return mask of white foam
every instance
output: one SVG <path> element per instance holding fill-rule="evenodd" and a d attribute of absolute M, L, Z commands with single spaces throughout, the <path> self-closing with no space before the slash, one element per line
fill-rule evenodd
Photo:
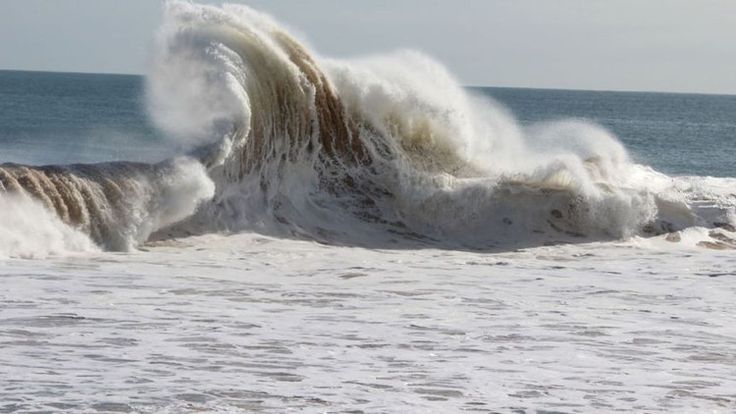
<path fill-rule="evenodd" d="M 182 220 L 192 215 L 202 202 L 211 199 L 216 187 L 202 164 L 192 158 L 178 158 L 171 160 L 168 164 L 153 181 L 149 183 L 145 190 L 134 202 L 136 206 L 131 209 L 132 216 L 127 223 L 121 223 L 121 227 L 128 226 L 127 231 L 129 235 L 128 244 L 128 250 L 147 240 L 152 233 Z"/>
<path fill-rule="evenodd" d="M 13 401 L 16 411 L 42 411 L 61 406 L 65 412 L 122 411 L 150 413 L 253 412 L 459 412 L 481 408 L 494 412 L 732 412 L 736 382 L 733 372 L 736 255 L 731 251 L 657 249 L 605 243 L 543 247 L 497 254 L 439 249 L 365 249 L 240 234 L 226 237 L 210 235 L 147 247 L 147 251 L 44 261 L 0 261 L 3 350 L 0 355 L 0 401 Z"/>
<path fill-rule="evenodd" d="M 52 212 L 47 209 L 39 202 L 27 196 L 16 194 L 4 194 L 0 199 L 0 257 L 43 258 L 54 255 L 59 255 L 73 253 L 99 251 L 98 247 L 84 233 L 65 224 Z"/>

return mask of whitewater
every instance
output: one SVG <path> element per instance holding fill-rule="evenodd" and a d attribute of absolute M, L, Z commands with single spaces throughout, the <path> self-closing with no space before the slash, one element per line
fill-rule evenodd
<path fill-rule="evenodd" d="M 668 175 L 634 160 L 612 132 L 588 120 L 573 119 L 521 125 L 501 104 L 463 88 L 441 64 L 415 50 L 345 60 L 318 56 L 271 17 L 240 5 L 208 6 L 170 0 L 166 4 L 146 85 L 148 112 L 166 138 L 170 154 L 163 161 L 44 165 L 0 164 L 0 346 L 0 410 L 82 412 L 588 412 L 730 412 L 736 409 L 736 339 L 733 277 L 736 273 L 736 178 Z"/>

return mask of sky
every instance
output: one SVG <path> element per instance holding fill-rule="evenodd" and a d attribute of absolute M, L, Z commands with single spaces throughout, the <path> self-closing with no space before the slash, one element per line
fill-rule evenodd
<path fill-rule="evenodd" d="M 409 48 L 420 50 L 442 61 L 465 85 L 611 90 L 637 90 L 736 94 L 736 0 L 360 0 L 254 0 L 240 2 L 269 13 L 295 31 L 323 56 L 350 57 Z M 161 1 L 154 0 L 0 0 L 0 69 L 145 74 L 151 50 L 152 39 L 161 18 Z M 220 1 L 200 1 L 215 4 Z"/>

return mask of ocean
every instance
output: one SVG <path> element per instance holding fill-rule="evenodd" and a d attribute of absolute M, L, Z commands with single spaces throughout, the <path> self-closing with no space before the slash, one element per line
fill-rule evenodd
<path fill-rule="evenodd" d="M 441 64 L 420 53 L 407 51 L 356 59 L 316 58 L 274 21 L 244 7 L 169 2 L 147 76 L 0 71 L 0 412 L 270 413 L 477 412 L 500 413 L 679 412 L 729 413 L 736 410 L 736 227 L 736 96 L 472 87 L 460 86 Z"/>
<path fill-rule="evenodd" d="M 35 164 L 117 161 L 158 161 L 175 153 L 149 118 L 145 97 L 145 77 L 133 75 L 121 75 L 0 71 L 0 144 L 3 150 L 2 161 Z M 620 139 L 638 162 L 672 175 L 694 175 L 736 178 L 736 96 L 662 93 L 561 90 L 518 88 L 469 87 L 469 91 L 496 100 L 510 110 L 522 124 L 573 118 L 592 120 L 608 129 Z"/>

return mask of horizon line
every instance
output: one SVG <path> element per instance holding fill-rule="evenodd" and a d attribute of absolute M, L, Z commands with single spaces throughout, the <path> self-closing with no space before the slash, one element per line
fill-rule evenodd
<path fill-rule="evenodd" d="M 692 91 L 652 90 L 616 89 L 596 88 L 590 89 L 580 88 L 558 87 L 523 86 L 509 85 L 489 85 L 467 84 L 459 84 L 464 88 L 474 88 L 478 89 L 483 88 L 510 89 L 544 90 L 553 91 L 591 92 L 612 93 L 639 93 L 662 94 L 685 95 L 699 95 L 722 96 L 736 96 L 736 92 L 731 93 L 725 92 L 696 92 Z M 92 75 L 117 76 L 129 76 L 145 78 L 147 75 L 142 73 L 106 72 L 77 71 L 71 70 L 51 70 L 29 69 L 10 69 L 0 68 L 0 72 L 21 72 L 38 73 L 61 74 Z"/>

